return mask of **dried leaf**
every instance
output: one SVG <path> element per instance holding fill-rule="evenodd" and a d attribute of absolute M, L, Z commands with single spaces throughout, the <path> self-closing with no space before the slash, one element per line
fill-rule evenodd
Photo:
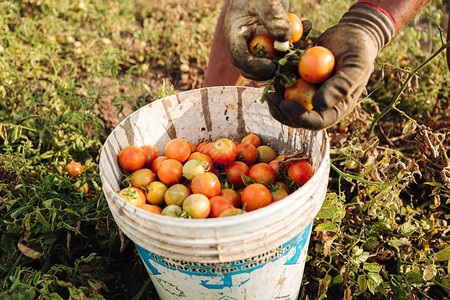
<path fill-rule="evenodd" d="M 19 249 L 24 255 L 33 259 L 38 259 L 44 255 L 44 253 L 41 253 L 30 248 L 26 246 L 19 241 L 17 245 Z"/>

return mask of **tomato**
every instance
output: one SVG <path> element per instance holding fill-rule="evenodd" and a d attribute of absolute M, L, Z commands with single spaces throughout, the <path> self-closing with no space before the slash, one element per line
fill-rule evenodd
<path fill-rule="evenodd" d="M 184 200 L 183 205 L 183 211 L 187 213 L 193 218 L 207 218 L 210 212 L 210 202 L 208 198 L 204 195 L 202 194 L 191 194 Z"/>
<path fill-rule="evenodd" d="M 240 144 L 236 146 L 236 148 L 238 156 L 242 157 L 243 161 L 248 165 L 249 165 L 253 164 L 256 160 L 258 156 L 258 153 L 255 146 L 253 144 L 249 143 L 240 143 Z"/>
<path fill-rule="evenodd" d="M 206 168 L 209 168 L 209 166 L 206 162 L 194 159 L 195 160 L 190 160 L 188 161 L 184 164 L 182 169 L 183 175 L 186 179 L 191 180 L 196 176 L 205 172 L 206 172 Z"/>
<path fill-rule="evenodd" d="M 162 208 L 161 207 L 157 205 L 148 204 L 144 204 L 140 206 L 138 206 L 138 207 L 147 211 L 151 213 L 160 214 L 161 214 L 162 210 Z"/>
<path fill-rule="evenodd" d="M 259 183 L 251 184 L 244 188 L 241 198 L 243 206 L 246 211 L 252 211 L 266 206 L 270 204 L 272 200 L 271 191 L 264 185 Z"/>
<path fill-rule="evenodd" d="M 194 194 L 202 194 L 210 198 L 219 195 L 221 188 L 220 182 L 217 176 L 211 172 L 207 172 L 197 175 L 191 182 L 191 189 Z"/>
<path fill-rule="evenodd" d="M 146 202 L 146 198 L 144 193 L 139 189 L 135 187 L 128 187 L 119 191 L 118 195 L 127 202 L 131 204 L 131 205 L 138 206 L 144 205 Z"/>
<path fill-rule="evenodd" d="M 301 185 L 305 184 L 309 179 L 313 176 L 314 170 L 312 166 L 309 162 L 303 160 L 299 160 L 291 164 L 288 169 L 288 177 L 295 182 Z"/>
<path fill-rule="evenodd" d="M 287 13 L 287 15 L 291 23 L 292 29 L 292 35 L 290 39 L 290 42 L 294 43 L 298 42 L 301 38 L 303 33 L 303 25 L 299 17 L 296 15 L 292 13 Z"/>
<path fill-rule="evenodd" d="M 155 158 L 152 163 L 151 165 L 151 169 L 156 175 L 157 173 L 159 168 L 162 162 L 168 159 L 166 156 L 160 156 L 156 158 Z"/>
<path fill-rule="evenodd" d="M 275 190 L 271 192 L 272 198 L 272 202 L 278 201 L 288 196 L 288 194 L 285 189 L 280 188 L 279 189 L 275 189 Z"/>
<path fill-rule="evenodd" d="M 261 141 L 259 137 L 255 134 L 251 133 L 247 135 L 241 140 L 241 143 L 248 143 L 252 144 L 255 148 L 259 147 L 261 145 Z"/>
<path fill-rule="evenodd" d="M 217 164 L 222 166 L 226 166 L 233 162 L 237 156 L 237 152 L 235 144 L 230 140 L 225 138 L 223 138 L 214 142 L 209 152 L 209 156 L 212 158 L 213 162 Z"/>
<path fill-rule="evenodd" d="M 159 181 L 154 181 L 149 184 L 148 189 L 146 196 L 147 202 L 151 204 L 157 205 L 161 205 L 165 202 L 164 200 L 164 196 L 168 188 L 166 185 Z"/>
<path fill-rule="evenodd" d="M 244 210 L 237 208 L 233 207 L 229 207 L 231 208 L 226 209 L 223 211 L 221 213 L 218 217 L 220 218 L 225 217 L 227 217 L 235 215 L 244 214 L 245 212 Z"/>
<path fill-rule="evenodd" d="M 197 146 L 196 144 L 189 142 L 188 142 L 190 149 L 190 153 L 196 152 Z"/>
<path fill-rule="evenodd" d="M 182 213 L 182 209 L 180 206 L 176 205 L 167 205 L 161 212 L 161 214 L 166 216 L 173 217 L 180 217 L 180 216 Z"/>
<path fill-rule="evenodd" d="M 201 152 L 204 148 L 204 147 L 210 142 L 204 141 L 199 144 L 198 145 L 196 149 L 196 152 Z"/>
<path fill-rule="evenodd" d="M 207 171 L 213 168 L 214 166 L 214 164 L 210 156 L 203 153 L 196 151 L 198 152 L 194 152 L 189 156 L 188 160 L 192 160 L 194 159 L 206 162 L 208 164 L 208 168 L 210 169 L 206 169 Z"/>
<path fill-rule="evenodd" d="M 170 159 L 175 159 L 182 163 L 186 161 L 191 153 L 190 148 L 190 147 L 187 141 L 179 138 L 178 138 L 170 140 L 166 145 L 165 148 L 165 156 Z"/>
<path fill-rule="evenodd" d="M 290 194 L 290 190 L 288 186 L 283 182 L 279 181 L 278 181 L 273 184 L 275 188 L 281 189 L 285 190 L 287 194 Z"/>
<path fill-rule="evenodd" d="M 261 162 L 268 163 L 276 158 L 277 155 L 275 151 L 270 147 L 266 145 L 262 145 L 258 147 L 257 148 L 257 154 L 258 154 L 257 158 L 257 162 Z"/>
<path fill-rule="evenodd" d="M 250 168 L 249 175 L 249 177 L 255 181 L 257 183 L 267 184 L 271 184 L 275 182 L 277 175 L 277 174 L 274 170 L 269 164 L 265 163 L 259 163 L 255 165 L 254 165 Z"/>
<path fill-rule="evenodd" d="M 201 151 L 200 152 L 209 156 L 210 155 L 210 151 L 213 145 L 213 143 L 211 142 L 209 142 L 205 144 L 204 147 L 200 147 Z"/>
<path fill-rule="evenodd" d="M 169 187 L 165 193 L 164 196 L 165 203 L 168 205 L 175 205 L 182 206 L 183 202 L 187 196 L 188 196 L 192 193 L 191 192 L 188 187 L 182 184 L 176 184 L 174 185 Z"/>
<path fill-rule="evenodd" d="M 141 148 L 136 146 L 131 145 L 124 148 L 120 151 L 118 156 L 119 164 L 124 170 L 132 172 L 143 167 L 146 161 L 146 155 L 145 151 Z"/>
<path fill-rule="evenodd" d="M 278 173 L 280 166 L 279 164 L 281 160 L 275 159 L 271 161 L 270 160 L 269 164 L 274 170 L 274 171 Z"/>
<path fill-rule="evenodd" d="M 320 83 L 326 80 L 331 74 L 333 70 L 335 64 L 335 60 L 334 56 L 331 51 L 324 47 L 320 46 L 314 46 L 305 51 L 300 60 L 298 67 L 299 73 L 302 79 L 310 83 Z"/>
<path fill-rule="evenodd" d="M 227 198 L 232 201 L 234 207 L 239 208 L 242 206 L 242 205 L 239 193 L 236 190 L 228 188 L 223 188 L 225 189 L 221 189 L 221 191 L 219 195 Z"/>
<path fill-rule="evenodd" d="M 76 192 L 86 194 L 88 193 L 89 187 L 88 183 L 86 182 L 82 185 L 81 186 L 82 181 L 81 180 L 77 180 L 74 184 L 74 190 L 75 188 Z"/>
<path fill-rule="evenodd" d="M 312 99 L 317 90 L 315 86 L 301 79 L 297 79 L 295 85 L 286 88 L 284 95 L 285 99 L 290 99 L 295 101 L 303 106 L 304 108 L 309 110 L 313 109 Z"/>
<path fill-rule="evenodd" d="M 130 180 L 130 184 L 134 187 L 140 188 L 145 187 L 147 187 L 150 183 L 156 179 L 156 175 L 150 169 L 144 168 L 136 170 L 132 174 Z"/>
<path fill-rule="evenodd" d="M 140 147 L 145 151 L 146 158 L 144 166 L 146 168 L 151 168 L 152 163 L 154 159 L 156 159 L 159 155 L 155 147 L 151 145 L 144 145 Z"/>
<path fill-rule="evenodd" d="M 69 175 L 69 176 L 74 177 L 82 173 L 83 171 L 83 166 L 78 162 L 71 162 L 67 164 L 64 169 Z"/>
<path fill-rule="evenodd" d="M 274 38 L 267 34 L 259 34 L 252 38 L 252 39 L 249 44 L 249 49 L 250 53 L 257 57 L 259 57 L 264 58 L 262 57 L 269 58 L 267 59 L 273 58 L 277 55 L 277 51 L 274 47 L 274 42 L 275 42 Z"/>
<path fill-rule="evenodd" d="M 208 217 L 211 218 L 215 218 L 219 216 L 221 212 L 228 208 L 233 207 L 233 202 L 227 198 L 219 195 L 220 196 L 215 196 L 210 199 L 210 211 Z"/>
<path fill-rule="evenodd" d="M 241 175 L 243 174 L 246 176 L 250 175 L 249 174 L 249 167 L 243 162 L 237 161 L 233 161 L 225 170 L 225 172 L 230 183 L 235 187 L 240 187 L 244 186 L 244 183 Z"/>
<path fill-rule="evenodd" d="M 169 186 L 170 186 L 177 183 L 181 181 L 182 177 L 182 170 L 183 166 L 182 163 L 175 159 L 165 159 L 160 165 L 158 169 L 157 175 L 160 181 Z"/>

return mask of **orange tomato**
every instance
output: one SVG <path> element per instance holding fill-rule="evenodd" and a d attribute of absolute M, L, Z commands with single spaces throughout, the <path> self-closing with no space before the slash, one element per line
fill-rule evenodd
<path fill-rule="evenodd" d="M 251 184 L 244 188 L 241 198 L 242 203 L 246 211 L 252 211 L 264 207 L 268 205 L 272 202 L 272 196 L 270 190 L 264 185 L 259 183 Z"/>
<path fill-rule="evenodd" d="M 298 70 L 301 78 L 307 82 L 316 84 L 325 81 L 331 74 L 334 68 L 335 62 L 334 56 L 330 50 L 324 47 L 320 46 L 314 46 L 305 51 L 301 58 L 298 66 Z"/>
<path fill-rule="evenodd" d="M 274 42 L 275 42 L 274 38 L 267 34 L 260 34 L 253 37 L 249 44 L 249 49 L 250 53 L 257 57 L 264 57 L 269 59 L 274 57 L 277 55 L 277 51 L 274 47 Z"/>
<path fill-rule="evenodd" d="M 157 205 L 148 204 L 144 204 L 140 206 L 138 206 L 138 207 L 147 211 L 151 213 L 160 214 L 161 214 L 162 210 L 162 208 L 161 207 Z"/>
<path fill-rule="evenodd" d="M 158 169 L 157 175 L 160 181 L 164 183 L 165 185 L 170 186 L 175 184 L 181 181 L 182 177 L 182 172 L 183 164 L 177 160 L 175 159 L 167 159 L 162 162 Z"/>
<path fill-rule="evenodd" d="M 166 145 L 165 150 L 165 156 L 170 159 L 175 159 L 182 163 L 186 161 L 191 153 L 191 149 L 187 141 L 184 140 L 179 138 L 178 138 L 170 140 Z"/>
<path fill-rule="evenodd" d="M 141 168 L 145 165 L 146 159 L 146 155 L 145 151 L 141 148 L 137 146 L 130 145 L 122 149 L 119 153 L 118 158 L 119 164 L 124 170 L 129 171 L 131 172 Z"/>
<path fill-rule="evenodd" d="M 249 143 L 256 147 L 256 148 L 260 146 L 261 144 L 261 139 L 256 134 L 250 133 L 251 134 L 247 134 L 241 141 L 241 143 Z"/>
<path fill-rule="evenodd" d="M 306 109 L 310 110 L 313 109 L 312 99 L 317 90 L 317 89 L 314 85 L 310 84 L 305 81 L 301 79 L 297 79 L 295 85 L 288 87 L 285 91 L 284 95 L 285 99 L 290 99 L 295 101 L 300 104 Z"/>
<path fill-rule="evenodd" d="M 118 195 L 127 202 L 131 204 L 131 205 L 138 206 L 144 205 L 146 202 L 146 197 L 142 190 L 139 189 L 134 187 L 127 187 L 129 188 L 125 188 L 120 191 L 119 191 Z"/>
<path fill-rule="evenodd" d="M 292 13 L 287 13 L 287 15 L 291 23 L 292 29 L 292 35 L 290 41 L 290 42 L 294 43 L 298 42 L 301 38 L 303 33 L 303 25 L 299 17 L 296 15 Z"/>

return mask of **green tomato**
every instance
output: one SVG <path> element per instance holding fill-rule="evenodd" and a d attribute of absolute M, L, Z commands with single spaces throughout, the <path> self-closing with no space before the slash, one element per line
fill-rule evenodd
<path fill-rule="evenodd" d="M 196 176 L 198 175 L 206 172 L 205 163 L 206 162 L 198 160 L 196 159 L 195 159 L 187 161 L 184 165 L 182 170 L 183 174 L 183 175 L 186 179 L 191 180 Z"/>

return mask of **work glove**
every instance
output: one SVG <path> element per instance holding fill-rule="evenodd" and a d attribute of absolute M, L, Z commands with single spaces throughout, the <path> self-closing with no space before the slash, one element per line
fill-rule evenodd
<path fill-rule="evenodd" d="M 276 41 L 285 42 L 289 40 L 292 34 L 292 27 L 289 19 L 287 13 L 289 6 L 289 1 L 283 0 L 231 0 L 225 19 L 224 27 L 227 44 L 227 48 L 232 64 L 239 69 L 242 75 L 246 78 L 261 81 L 269 80 L 275 76 L 276 66 L 270 59 L 264 58 L 257 58 L 249 52 L 248 44 L 253 37 L 259 34 L 266 33 L 272 36 Z M 311 28 L 311 22 L 303 21 L 303 34 L 302 39 L 298 44 L 300 47 L 306 45 L 304 41 Z"/>
<path fill-rule="evenodd" d="M 277 92 L 269 93 L 266 97 L 271 115 L 282 123 L 291 127 L 300 127 L 312 130 L 318 130 L 325 129 L 337 123 L 352 111 L 363 91 L 374 68 L 374 62 L 378 53 L 391 39 L 395 34 L 395 23 L 384 13 L 376 7 L 363 3 L 356 3 L 343 16 L 337 25 L 326 30 L 317 40 L 315 44 L 328 48 L 335 57 L 335 65 L 333 73 L 320 87 L 314 95 L 312 99 L 313 110 L 306 110 L 303 106 L 292 100 L 284 99 L 284 88 L 276 88 Z"/>

